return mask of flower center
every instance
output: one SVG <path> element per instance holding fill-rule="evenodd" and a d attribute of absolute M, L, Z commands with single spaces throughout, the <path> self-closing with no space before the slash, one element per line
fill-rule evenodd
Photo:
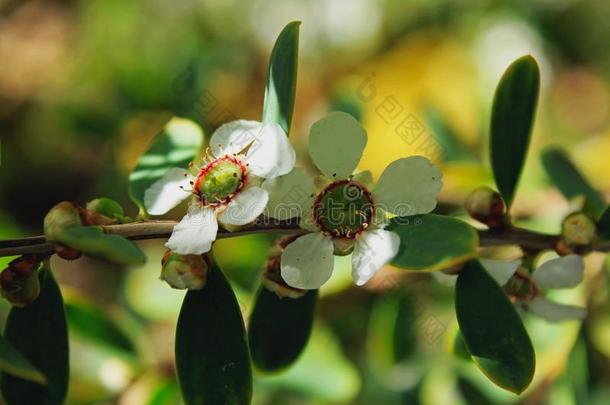
<path fill-rule="evenodd" d="M 371 224 L 374 213 L 374 203 L 371 194 L 365 187 L 358 183 L 350 180 L 341 180 L 332 183 L 325 188 L 315 199 L 313 207 L 313 215 L 314 221 L 320 230 L 327 233 L 336 238 L 354 238 Z"/>
<path fill-rule="evenodd" d="M 193 189 L 204 205 L 208 205 L 215 206 L 228 203 L 234 195 L 240 191 L 243 187 L 247 178 L 247 169 L 245 164 L 240 160 L 233 156 L 227 155 L 214 160 L 203 167 L 199 172 L 193 185 Z"/>

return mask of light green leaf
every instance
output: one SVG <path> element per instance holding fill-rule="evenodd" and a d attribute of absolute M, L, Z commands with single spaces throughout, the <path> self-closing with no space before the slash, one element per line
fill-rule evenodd
<path fill-rule="evenodd" d="M 129 337 L 120 329 L 112 319 L 91 304 L 82 300 L 71 299 L 65 303 L 66 316 L 70 329 L 79 335 L 91 341 L 104 346 L 110 346 L 128 352 L 134 352 L 135 348 L 133 343 Z"/>
<path fill-rule="evenodd" d="M 141 213 L 145 214 L 144 199 L 145 191 L 156 181 L 162 178 L 169 169 L 174 167 L 185 168 L 201 152 L 203 141 L 203 133 L 201 127 L 192 121 L 180 118 L 173 118 L 166 125 L 147 150 L 139 159 L 135 168 L 129 177 L 129 196 L 140 209 Z"/>
<path fill-rule="evenodd" d="M 143 264 L 146 260 L 146 256 L 135 244 L 119 235 L 105 234 L 100 227 L 92 226 L 74 227 L 63 230 L 57 237 L 57 241 L 67 246 L 81 251 L 85 254 L 89 256 L 121 265 L 134 265 Z"/>
<path fill-rule="evenodd" d="M 277 39 L 271 54 L 269 63 L 263 110 L 263 122 L 274 122 L 280 125 L 288 135 L 292 119 L 295 100 L 297 76 L 299 34 L 300 21 L 294 21 L 285 26 L 279 35 Z"/>
<path fill-rule="evenodd" d="M 401 240 L 399 251 L 391 263 L 406 270 L 431 271 L 443 269 L 477 256 L 478 235 L 475 229 L 461 220 L 441 215 L 427 214 L 427 215 L 408 217 L 399 217 L 393 218 L 387 230 L 397 233 Z"/>
<path fill-rule="evenodd" d="M 585 199 L 585 210 L 596 218 L 599 216 L 606 206 L 603 198 L 598 191 L 593 188 L 587 180 L 573 164 L 565 152 L 558 148 L 554 147 L 549 147 L 542 151 L 541 156 L 542 163 L 547 175 L 551 181 L 568 200 L 582 195 Z"/>
<path fill-rule="evenodd" d="M 252 375 L 249 354 L 241 311 L 236 298 L 228 282 L 216 264 L 212 264 L 209 269 L 207 281 L 204 289 L 187 291 L 179 316 L 176 334 L 176 366 L 184 401 L 187 405 L 208 404 L 250 404 L 252 392 Z"/>
<path fill-rule="evenodd" d="M 276 371 L 291 365 L 298 357 L 305 347 L 310 336 L 318 294 L 317 290 L 308 291 L 304 296 L 297 298 L 281 298 L 266 288 L 261 286 L 256 296 L 254 308 L 249 319 L 248 336 L 252 360 L 254 364 L 258 369 L 269 372 Z"/>
<path fill-rule="evenodd" d="M 0 371 L 23 379 L 39 383 L 40 384 L 45 384 L 46 380 L 44 376 L 0 334 Z"/>
<path fill-rule="evenodd" d="M 3 397 L 8 404 L 25 404 L 58 405 L 63 403 L 67 391 L 69 375 L 68 336 L 62 296 L 58 286 L 49 268 L 45 267 L 40 273 L 41 283 L 41 291 L 39 297 L 29 306 L 22 308 L 13 307 L 10 312 L 5 327 L 5 339 L 10 343 L 21 353 L 46 377 L 48 385 L 44 386 L 5 374 L 2 375 L 1 385 Z"/>
<path fill-rule="evenodd" d="M 508 207 L 512 203 L 518 182 L 525 160 L 530 140 L 530 135 L 533 124 L 539 92 L 540 74 L 538 66 L 534 58 L 528 55 L 520 58 L 513 62 L 505 72 L 500 81 L 496 90 L 493 102 L 491 122 L 491 138 L 490 145 L 491 161 L 494 177 L 498 188 Z"/>
<path fill-rule="evenodd" d="M 505 389 L 518 394 L 524 391 L 532 381 L 535 369 L 535 356 L 532 343 L 517 312 L 500 287 L 477 260 L 468 262 L 459 274 L 456 285 L 455 304 L 457 319 L 464 342 L 473 361 L 492 382 Z"/>

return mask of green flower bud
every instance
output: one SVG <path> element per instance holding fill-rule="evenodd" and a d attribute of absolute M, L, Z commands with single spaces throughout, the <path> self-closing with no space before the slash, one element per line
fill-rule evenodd
<path fill-rule="evenodd" d="M 117 202 L 108 198 L 99 198 L 88 202 L 86 206 L 87 214 L 87 223 L 91 225 L 106 225 L 119 223 L 124 216 L 124 212 L 122 206 Z"/>
<path fill-rule="evenodd" d="M 0 275 L 0 291 L 2 296 L 14 306 L 22 307 L 30 304 L 40 295 L 40 284 L 37 269 L 40 262 L 38 258 L 34 256 L 25 256 L 13 260 L 5 270 Z"/>
<path fill-rule="evenodd" d="M 47 214 L 44 219 L 44 232 L 48 241 L 56 241 L 59 234 L 64 230 L 73 227 L 82 225 L 81 213 L 82 209 L 72 202 L 67 201 L 63 201 L 54 206 Z"/>
<path fill-rule="evenodd" d="M 465 207 L 471 217 L 485 224 L 490 228 L 498 228 L 506 224 L 506 214 L 505 205 L 503 200 L 499 193 L 488 187 L 483 186 L 476 189 L 468 195 L 465 201 Z"/>
<path fill-rule="evenodd" d="M 205 285 L 207 277 L 208 265 L 208 261 L 206 255 L 181 255 L 174 253 L 170 250 L 167 250 L 162 260 L 162 271 L 160 279 L 168 283 L 172 288 L 179 289 L 186 289 L 193 290 L 202 289 Z"/>
<path fill-rule="evenodd" d="M 279 239 L 276 243 L 270 250 L 262 275 L 261 274 L 263 286 L 281 298 L 291 298 L 295 299 L 304 296 L 308 291 L 289 286 L 281 276 L 281 255 L 286 246 L 295 240 L 299 235 L 290 235 Z"/>
<path fill-rule="evenodd" d="M 588 250 L 591 244 L 594 242 L 596 234 L 596 226 L 594 221 L 587 215 L 581 212 L 577 212 L 569 215 L 565 218 L 562 224 L 562 237 L 559 243 L 559 247 L 566 248 L 567 252 L 559 252 L 562 253 L 582 253 Z"/>

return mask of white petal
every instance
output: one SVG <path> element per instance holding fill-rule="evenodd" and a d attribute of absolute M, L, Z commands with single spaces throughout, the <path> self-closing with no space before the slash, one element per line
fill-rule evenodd
<path fill-rule="evenodd" d="M 353 173 L 358 164 L 367 141 L 367 136 L 365 130 L 355 118 L 345 112 L 333 112 L 312 125 L 309 136 L 309 153 L 314 163 L 327 178 L 346 178 Z"/>
<path fill-rule="evenodd" d="M 177 168 L 172 168 L 160 179 L 155 182 L 145 191 L 144 198 L 144 204 L 147 211 L 152 215 L 160 215 L 164 214 L 192 195 L 190 182 L 193 178 L 185 169 Z"/>
<path fill-rule="evenodd" d="M 366 231 L 357 239 L 352 256 L 352 275 L 354 282 L 358 285 L 363 285 L 382 267 L 392 259 L 398 252 L 400 244 L 400 239 L 397 234 L 386 230 L 376 229 L 377 230 Z"/>
<path fill-rule="evenodd" d="M 491 259 L 479 258 L 479 262 L 482 264 L 485 269 L 500 286 L 504 286 L 514 274 L 522 263 L 520 259 L 511 261 Z"/>
<path fill-rule="evenodd" d="M 197 206 L 191 206 L 188 212 L 178 224 L 174 228 L 171 236 L 165 246 L 179 254 L 201 254 L 209 251 L 213 242 L 216 238 L 218 226 L 214 210 L 209 208 L 204 208 Z"/>
<path fill-rule="evenodd" d="M 235 197 L 220 216 L 219 221 L 226 224 L 235 225 L 244 225 L 254 221 L 259 216 L 263 213 L 268 200 L 268 192 L 259 187 L 254 186 L 245 189 L 235 196 Z"/>
<path fill-rule="evenodd" d="M 269 193 L 269 201 L 266 208 L 265 213 L 267 217 L 284 220 L 296 217 L 302 217 L 304 212 L 311 203 L 314 186 L 313 180 L 302 168 L 294 168 L 291 172 L 286 175 L 266 180 L 261 186 Z"/>
<path fill-rule="evenodd" d="M 586 309 L 581 307 L 571 305 L 567 305 L 554 302 L 543 297 L 539 296 L 532 300 L 529 304 L 530 310 L 537 315 L 551 322 L 557 322 L 573 320 L 581 320 L 585 318 L 587 313 Z"/>
<path fill-rule="evenodd" d="M 442 172 L 426 158 L 421 156 L 411 156 L 411 157 L 399 159 L 388 165 L 380 177 L 377 185 L 373 192 L 374 196 L 385 211 L 402 216 L 428 213 L 434 209 L 437 203 L 436 198 L 442 186 Z"/>
<path fill-rule="evenodd" d="M 281 258 L 281 276 L 287 284 L 295 288 L 306 289 L 316 289 L 322 286 L 331 276 L 334 264 L 333 245 L 331 238 L 319 232 L 304 235 L 300 237 L 286 247 Z"/>
<path fill-rule="evenodd" d="M 216 156 L 227 154 L 238 153 L 249 145 L 245 158 L 249 165 L 249 169 L 254 175 L 265 178 L 270 178 L 285 174 L 291 171 L 295 162 L 295 152 L 281 126 L 275 123 L 262 123 L 255 121 L 238 120 L 223 125 L 214 132 L 209 144 Z"/>
<path fill-rule="evenodd" d="M 584 264 L 582 257 L 575 255 L 567 255 L 567 256 L 555 258 L 548 261 L 539 266 L 534 272 L 532 278 L 539 287 L 556 289 L 573 287 L 577 285 L 583 280 Z"/>

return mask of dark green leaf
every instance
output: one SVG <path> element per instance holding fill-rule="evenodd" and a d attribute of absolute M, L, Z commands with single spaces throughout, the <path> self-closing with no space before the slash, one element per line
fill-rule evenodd
<path fill-rule="evenodd" d="M 299 33 L 300 22 L 295 21 L 288 24 L 278 36 L 270 57 L 263 109 L 263 122 L 274 122 L 280 125 L 288 135 L 290 130 L 295 100 L 297 76 Z"/>
<path fill-rule="evenodd" d="M 47 385 L 43 386 L 32 382 L 23 380 L 6 374 L 2 375 L 1 385 L 4 398 L 9 405 L 23 404 L 58 405 L 63 403 L 67 391 L 69 374 L 68 335 L 62 296 L 58 286 L 50 270 L 47 268 L 40 271 L 41 285 L 41 291 L 39 297 L 29 306 L 22 308 L 13 307 L 8 317 L 5 328 L 5 338 L 34 365 L 47 378 Z"/>
<path fill-rule="evenodd" d="M 610 239 L 610 206 L 607 206 L 601 214 L 597 222 L 597 226 L 599 235 L 604 239 Z"/>
<path fill-rule="evenodd" d="M 491 381 L 501 387 L 517 394 L 523 392 L 531 383 L 535 369 L 535 355 L 531 341 L 517 312 L 500 287 L 484 269 L 477 260 L 468 262 L 459 274 L 456 285 L 455 300 L 456 314 L 462 336 L 473 361 Z"/>
<path fill-rule="evenodd" d="M 23 379 L 28 380 L 42 384 L 46 384 L 46 379 L 41 373 L 2 336 L 0 334 L 0 371 Z"/>
<path fill-rule="evenodd" d="M 401 240 L 399 251 L 391 263 L 397 266 L 409 270 L 430 271 L 443 269 L 477 256 L 478 235 L 474 228 L 462 221 L 451 217 L 432 214 L 410 217 L 394 217 L 387 229 L 398 234 Z"/>
<path fill-rule="evenodd" d="M 533 124 L 539 91 L 540 75 L 538 66 L 534 58 L 528 55 L 518 59 L 509 66 L 502 77 L 496 90 L 493 102 L 491 122 L 491 136 L 490 147 L 492 168 L 497 186 L 507 205 L 510 206 L 513 200 L 518 180 L 524 164 L 530 140 L 530 135 Z"/>
<path fill-rule="evenodd" d="M 249 320 L 248 337 L 253 363 L 258 369 L 270 372 L 279 370 L 292 364 L 298 357 L 305 347 L 310 336 L 318 294 L 317 290 L 308 291 L 305 295 L 299 298 L 281 298 L 266 288 L 262 286 L 257 293 L 253 311 Z"/>
<path fill-rule="evenodd" d="M 598 191 L 591 186 L 586 179 L 573 164 L 565 152 L 558 148 L 550 147 L 542 151 L 541 158 L 543 166 L 547 174 L 551 181 L 568 200 L 582 195 L 585 199 L 585 210 L 596 218 L 598 217 L 606 205 L 603 198 Z"/>
<path fill-rule="evenodd" d="M 208 272 L 208 277 L 205 288 L 187 292 L 179 316 L 176 334 L 176 363 L 179 380 L 184 400 L 187 405 L 206 404 L 249 404 L 252 392 L 252 378 L 250 361 L 241 311 L 236 298 L 228 282 L 218 267 L 213 263 Z"/>
<path fill-rule="evenodd" d="M 119 235 L 105 234 L 100 227 L 92 226 L 74 227 L 63 230 L 57 237 L 57 241 L 67 246 L 81 251 L 87 255 L 121 265 L 134 265 L 143 264 L 146 260 L 146 256 L 135 244 Z"/>
<path fill-rule="evenodd" d="M 66 314 L 69 326 L 77 334 L 101 345 L 110 346 L 126 351 L 131 352 L 135 351 L 133 343 L 117 325 L 113 320 L 92 305 L 81 301 L 73 300 L 65 303 Z"/>
<path fill-rule="evenodd" d="M 191 161 L 200 153 L 203 142 L 203 133 L 200 127 L 195 123 L 186 119 L 174 118 L 169 121 L 144 154 L 139 159 L 136 167 L 129 177 L 129 194 L 132 200 L 139 206 L 141 213 L 146 213 L 144 205 L 144 193 L 154 182 L 162 178 L 171 167 L 186 168 Z"/>

